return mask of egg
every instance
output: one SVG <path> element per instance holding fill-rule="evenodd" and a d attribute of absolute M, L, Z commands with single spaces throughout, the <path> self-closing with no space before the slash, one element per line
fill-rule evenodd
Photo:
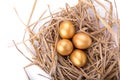
<path fill-rule="evenodd" d="M 87 56 L 85 52 L 81 50 L 77 49 L 76 49 L 71 53 L 70 58 L 70 59 L 73 65 L 78 66 L 76 67 L 81 67 L 85 66 L 85 65 L 87 62 Z"/>
<path fill-rule="evenodd" d="M 57 46 L 57 52 L 61 55 L 66 56 L 70 54 L 73 50 L 73 45 L 71 41 L 67 39 L 62 39 L 58 41 Z"/>
<path fill-rule="evenodd" d="M 72 41 L 75 47 L 79 49 L 86 49 L 91 46 L 92 42 L 92 40 L 90 36 L 85 33 L 81 32 L 80 32 L 78 33 L 77 33 L 73 36 Z"/>
<path fill-rule="evenodd" d="M 75 28 L 72 22 L 73 21 L 67 20 L 64 21 L 60 23 L 59 31 L 60 37 L 64 39 L 68 39 L 72 38 L 75 33 Z"/>

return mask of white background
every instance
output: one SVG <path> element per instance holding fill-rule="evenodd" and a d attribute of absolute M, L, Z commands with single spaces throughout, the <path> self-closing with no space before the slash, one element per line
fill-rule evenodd
<path fill-rule="evenodd" d="M 22 39 L 25 27 L 20 21 L 17 16 L 13 8 L 16 8 L 19 14 L 19 15 L 25 24 L 27 24 L 27 23 L 30 13 L 32 7 L 34 2 L 34 0 L 0 0 L 0 80 L 27 80 L 27 78 L 23 69 L 23 67 L 29 64 L 29 61 L 24 58 L 12 45 L 12 40 L 15 40 L 16 42 L 20 42 Z M 57 10 L 60 8 L 66 7 L 65 6 L 66 1 L 68 4 L 72 6 L 76 4 L 77 4 L 77 0 L 43 0 L 38 0 L 36 10 L 35 8 L 35 12 L 33 16 L 32 22 L 38 19 L 38 18 L 42 13 L 44 11 L 47 9 L 48 9 L 48 3 L 50 6 L 52 11 Z M 31 80 L 49 80 L 47 79 L 37 75 L 38 73 L 45 74 L 43 71 L 38 68 L 34 66 L 28 68 L 29 74 L 31 76 Z M 119 2 L 120 4 L 120 0 L 116 0 L 118 5 L 117 4 L 118 8 L 120 7 Z M 113 1 L 115 0 L 111 0 Z M 120 14 L 120 11 L 119 12 Z"/>

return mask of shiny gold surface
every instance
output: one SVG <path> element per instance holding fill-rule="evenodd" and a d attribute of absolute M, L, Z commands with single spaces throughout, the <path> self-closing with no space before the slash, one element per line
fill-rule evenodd
<path fill-rule="evenodd" d="M 64 39 L 60 40 L 57 44 L 57 52 L 62 55 L 64 56 L 68 55 L 72 52 L 73 48 L 73 45 L 71 41 L 66 39 Z"/>
<path fill-rule="evenodd" d="M 90 47 L 90 46 L 92 42 L 92 40 L 89 35 L 88 35 L 84 33 L 80 32 L 80 33 L 75 34 L 73 37 L 72 41 L 75 47 L 79 49 L 85 49 L 89 47 Z"/>
<path fill-rule="evenodd" d="M 75 28 L 71 21 L 67 20 L 63 21 L 60 25 L 59 34 L 60 34 L 61 38 L 68 39 L 72 38 L 75 33 Z"/>
<path fill-rule="evenodd" d="M 78 67 L 83 67 L 87 62 L 87 58 L 86 53 L 81 50 L 75 49 L 77 50 L 74 50 L 70 56 L 70 59 L 73 64 L 74 65 Z"/>

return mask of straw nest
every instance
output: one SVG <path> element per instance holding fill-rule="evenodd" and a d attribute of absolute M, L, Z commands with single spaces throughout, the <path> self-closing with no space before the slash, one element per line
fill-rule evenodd
<path fill-rule="evenodd" d="M 33 48 L 31 50 L 33 58 L 31 62 L 36 65 L 38 66 L 48 74 L 51 76 L 50 80 L 118 80 L 120 79 L 119 72 L 119 53 L 117 40 L 116 35 L 117 35 L 112 28 L 112 26 L 118 24 L 116 18 L 113 18 L 111 9 L 108 9 L 102 4 L 96 0 L 92 0 L 88 1 L 84 0 L 79 0 L 78 4 L 75 6 L 71 7 L 68 5 L 66 5 L 66 8 L 61 10 L 60 12 L 54 13 L 49 16 L 50 20 L 47 21 L 44 25 L 40 26 L 39 25 L 39 30 L 38 32 L 34 32 L 34 28 L 41 22 L 42 19 L 38 21 L 34 24 L 31 25 L 35 27 L 33 28 L 29 27 L 27 29 L 30 34 L 30 36 L 29 40 Z M 76 34 L 78 32 L 83 32 L 89 35 L 92 39 L 92 46 L 84 51 L 87 53 L 88 63 L 83 67 L 77 67 L 73 65 L 69 59 L 69 56 L 64 56 L 64 57 L 58 54 L 56 50 L 56 46 L 57 42 L 61 39 L 58 32 L 60 23 L 64 20 L 71 20 L 75 26 L 76 30 Z M 105 15 L 106 16 L 102 17 L 101 16 L 96 9 L 96 5 L 95 7 L 93 3 L 94 2 L 98 4 L 97 6 L 99 6 L 105 10 Z M 111 4 L 109 1 L 110 5 L 111 7 Z M 48 17 L 44 18 L 45 19 Z"/>

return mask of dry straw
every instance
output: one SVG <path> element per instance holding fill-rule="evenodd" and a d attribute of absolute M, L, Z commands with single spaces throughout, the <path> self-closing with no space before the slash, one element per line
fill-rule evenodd
<path fill-rule="evenodd" d="M 18 48 L 16 44 L 15 45 L 18 50 L 28 59 L 31 61 L 31 64 L 27 66 L 27 67 L 31 65 L 37 65 L 49 75 L 52 76 L 48 79 L 55 80 L 120 80 L 120 73 L 119 75 L 120 67 L 120 60 L 119 41 L 119 33 L 115 32 L 112 27 L 112 26 L 116 25 L 116 28 L 120 29 L 120 22 L 117 17 L 113 16 L 112 4 L 110 1 L 106 0 L 110 7 L 108 8 L 97 0 L 78 0 L 78 4 L 75 6 L 71 7 L 67 4 L 66 3 L 66 8 L 61 10 L 61 11 L 56 13 L 52 13 L 49 8 L 49 10 L 51 15 L 44 18 L 40 18 L 46 13 L 44 13 L 40 16 L 39 20 L 32 24 L 29 24 L 37 1 L 36 1 L 34 5 L 26 28 L 26 32 L 29 33 L 29 39 L 23 39 L 23 43 L 26 47 L 30 54 L 31 52 L 32 59 L 29 58 L 25 56 L 25 53 L 24 53 Z M 64 20 L 72 20 L 76 28 L 76 32 L 83 32 L 87 33 L 91 37 L 93 41 L 91 47 L 84 51 L 87 53 L 88 60 L 87 65 L 81 68 L 79 67 L 75 67 L 71 62 L 69 59 L 69 56 L 65 57 L 62 56 L 57 53 L 56 49 L 56 45 L 59 39 L 60 39 L 58 31 L 60 23 L 60 22 Z M 103 13 L 105 13 L 105 17 L 101 17 L 101 16 L 94 5 L 95 2 L 99 7 L 103 8 Z M 38 26 L 43 20 L 47 19 L 50 18 L 44 25 Z M 30 42 L 33 48 L 30 48 L 30 46 L 26 44 L 26 42 Z M 38 32 L 33 31 L 36 27 L 40 27 L 39 28 Z M 42 76 L 46 77 L 43 75 L 42 75 Z M 117 8 L 116 11 L 117 13 Z"/>

